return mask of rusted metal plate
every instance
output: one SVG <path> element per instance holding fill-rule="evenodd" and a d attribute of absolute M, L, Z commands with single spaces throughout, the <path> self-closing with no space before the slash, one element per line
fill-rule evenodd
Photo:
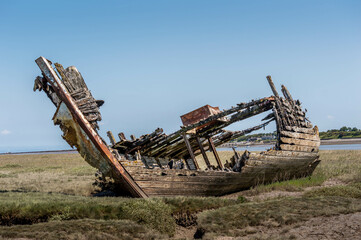
<path fill-rule="evenodd" d="M 180 117 L 184 126 L 187 126 L 196 123 L 209 117 L 216 114 L 220 113 L 219 107 L 213 107 L 209 105 L 205 105 L 205 106 L 199 108 L 195 110 L 183 115 Z"/>
<path fill-rule="evenodd" d="M 43 57 L 39 57 L 35 62 L 37 63 L 47 81 L 53 88 L 60 100 L 64 103 L 72 117 L 76 126 L 68 129 L 81 129 L 81 131 L 76 131 L 69 136 L 69 138 L 72 143 L 76 143 L 79 139 L 90 140 L 80 143 L 88 146 L 90 142 L 94 145 L 88 149 L 90 151 L 96 149 L 98 153 L 102 156 L 105 161 L 104 164 L 108 164 L 111 168 L 112 175 L 116 181 L 123 182 L 127 190 L 135 197 L 141 197 L 146 198 L 147 196 L 144 192 L 135 182 L 129 174 L 112 154 L 108 148 L 97 133 L 91 126 L 77 106 L 58 76 L 48 60 Z M 54 118 L 61 122 L 61 118 L 68 119 L 70 118 L 65 113 L 66 113 L 65 107 L 60 105 Z M 64 139 L 68 133 L 65 131 Z M 58 114 L 64 110 L 64 114 Z"/>

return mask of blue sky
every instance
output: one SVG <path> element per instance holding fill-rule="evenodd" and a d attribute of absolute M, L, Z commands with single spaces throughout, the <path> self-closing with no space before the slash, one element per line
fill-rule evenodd
<path fill-rule="evenodd" d="M 51 119 L 55 110 L 53 106 L 43 93 L 32 93 L 33 81 L 40 72 L 34 61 L 40 55 L 66 66 L 74 65 L 79 69 L 96 98 L 106 100 L 101 110 L 103 117 L 100 134 L 104 137 L 107 130 L 140 136 L 161 126 L 167 133 L 177 130 L 181 124 L 179 116 L 206 104 L 227 108 L 237 103 L 271 95 L 265 76 L 271 74 L 278 89 L 282 83 L 286 85 L 295 98 L 300 100 L 307 109 L 310 119 L 322 130 L 344 126 L 361 127 L 361 1 L 149 1 L 10 1 L 0 0 L 0 100 L 2 111 L 0 122 L 0 152 L 30 150 L 67 149 L 67 144 L 62 140 L 59 128 L 53 126 Z M 229 129 L 238 130 L 258 124 L 261 117 L 257 117 L 243 123 L 236 124 Z M 275 126 L 270 126 L 265 131 L 273 131 Z"/>

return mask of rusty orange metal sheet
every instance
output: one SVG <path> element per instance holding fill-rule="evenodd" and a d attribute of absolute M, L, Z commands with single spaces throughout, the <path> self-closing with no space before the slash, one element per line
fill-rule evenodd
<path fill-rule="evenodd" d="M 181 119 L 184 126 L 187 126 L 196 123 L 209 117 L 216 114 L 220 113 L 219 107 L 213 107 L 209 105 L 205 105 L 205 106 L 199 108 L 195 110 L 181 116 Z"/>

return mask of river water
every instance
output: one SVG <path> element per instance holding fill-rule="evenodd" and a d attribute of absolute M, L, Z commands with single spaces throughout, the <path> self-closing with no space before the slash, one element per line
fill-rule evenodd
<path fill-rule="evenodd" d="M 336 145 L 321 145 L 319 149 L 322 150 L 361 150 L 361 144 L 340 144 Z M 254 146 L 247 146 L 237 147 L 236 150 L 238 151 L 242 151 L 246 150 L 251 151 L 265 151 L 268 149 L 273 147 L 275 145 L 258 145 Z M 232 150 L 232 148 L 217 148 L 218 151 L 228 151 Z"/>

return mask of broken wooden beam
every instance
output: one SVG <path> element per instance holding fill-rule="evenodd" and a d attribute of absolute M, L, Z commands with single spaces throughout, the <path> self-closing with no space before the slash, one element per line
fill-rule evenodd
<path fill-rule="evenodd" d="M 288 151 L 305 152 L 313 152 L 317 153 L 319 151 L 318 148 L 318 147 L 303 146 L 299 145 L 280 144 L 280 149 L 283 150 Z"/>
<path fill-rule="evenodd" d="M 115 145 L 116 142 L 114 137 L 111 131 L 107 131 L 107 135 L 109 139 L 112 146 Z"/>
<path fill-rule="evenodd" d="M 312 134 L 302 133 L 287 131 L 281 131 L 281 136 L 286 137 L 297 139 L 302 139 L 314 141 L 320 141 L 320 139 L 318 135 Z"/>
<path fill-rule="evenodd" d="M 273 93 L 275 97 L 279 98 L 279 95 L 277 91 L 270 75 L 266 76 L 266 77 Z"/>
<path fill-rule="evenodd" d="M 202 155 L 207 167 L 210 168 L 211 168 L 211 165 L 204 149 L 203 144 L 198 136 L 196 136 L 196 140 L 200 149 Z"/>
<path fill-rule="evenodd" d="M 311 135 L 315 134 L 315 130 L 311 128 L 306 128 L 291 126 L 286 126 L 285 128 L 286 130 L 300 133 L 311 134 Z"/>
<path fill-rule="evenodd" d="M 119 133 L 118 132 L 118 136 L 121 141 L 125 141 L 126 139 L 126 138 L 123 132 Z"/>
<path fill-rule="evenodd" d="M 283 144 L 284 143 L 292 145 L 297 145 L 313 147 L 319 147 L 320 145 L 320 141 L 314 141 L 298 139 L 291 138 L 285 137 L 281 137 L 280 140 Z"/>
<path fill-rule="evenodd" d="M 183 133 L 182 136 L 186 145 L 187 148 L 190 156 L 196 169 L 198 170 L 199 168 L 199 166 L 196 159 L 192 148 L 190 144 L 187 136 L 186 133 Z"/>
<path fill-rule="evenodd" d="M 218 167 L 222 170 L 223 170 L 223 166 L 219 156 L 216 149 L 212 139 L 211 136 L 209 139 L 208 137 L 208 141 L 209 143 L 210 149 L 212 152 L 216 160 Z"/>

